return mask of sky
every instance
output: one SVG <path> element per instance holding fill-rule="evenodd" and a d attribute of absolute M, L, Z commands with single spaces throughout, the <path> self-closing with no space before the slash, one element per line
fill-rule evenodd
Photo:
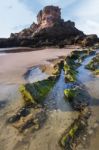
<path fill-rule="evenodd" d="M 9 37 L 11 32 L 12 33 L 18 32 L 25 28 L 30 26 L 32 23 L 37 21 L 36 18 L 38 11 L 42 9 L 44 6 L 51 5 L 59 6 L 61 9 L 62 14 L 62 18 L 66 21 L 67 20 L 71 20 L 75 22 L 76 23 L 76 27 L 81 30 L 84 31 L 85 34 L 97 34 L 99 37 L 99 0 L 0 0 L 0 37 Z"/>

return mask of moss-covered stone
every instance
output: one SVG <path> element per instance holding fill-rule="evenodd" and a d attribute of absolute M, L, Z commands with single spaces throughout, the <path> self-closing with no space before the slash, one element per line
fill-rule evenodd
<path fill-rule="evenodd" d="M 76 81 L 76 77 L 77 73 L 75 70 L 69 69 L 71 70 L 65 70 L 65 81 L 68 82 L 75 82 Z"/>
<path fill-rule="evenodd" d="M 65 81 L 68 82 L 75 82 L 76 80 L 76 78 L 77 72 L 73 70 L 69 70 L 65 75 Z"/>
<path fill-rule="evenodd" d="M 84 67 L 87 69 L 94 71 L 95 70 L 93 61 L 91 61 Z"/>
<path fill-rule="evenodd" d="M 74 50 L 76 51 L 72 51 L 70 56 L 71 58 L 72 59 L 77 60 L 79 57 L 83 52 L 84 51 L 78 51 Z"/>
<path fill-rule="evenodd" d="M 26 85 L 21 85 L 19 88 L 20 93 L 21 92 L 24 102 L 26 105 L 33 104 L 35 103 L 35 101 L 33 97 L 32 96 L 29 91 L 28 92 L 25 86 Z"/>
<path fill-rule="evenodd" d="M 99 69 L 97 69 L 94 71 L 94 75 L 99 75 Z"/>
<path fill-rule="evenodd" d="M 99 54 L 98 54 L 84 67 L 87 69 L 92 70 L 90 71 L 94 71 L 98 69 L 99 69 Z"/>
<path fill-rule="evenodd" d="M 64 90 L 64 94 L 67 100 L 68 99 L 70 101 L 72 101 L 75 96 L 76 92 L 76 91 L 75 87 L 74 89 L 66 89 Z"/>
<path fill-rule="evenodd" d="M 62 148 L 68 150 L 72 150 L 73 148 L 72 149 L 73 144 L 77 142 L 79 139 L 83 141 L 84 143 L 83 139 L 83 136 L 86 134 L 87 137 L 87 132 L 88 120 L 90 116 L 89 109 L 85 109 L 78 117 L 78 118 L 74 120 L 74 121 L 69 128 L 68 127 L 64 133 L 63 133 L 62 137 L 61 137 L 59 142 Z"/>
<path fill-rule="evenodd" d="M 66 99 L 66 102 L 68 100 L 69 101 L 71 105 L 74 110 L 78 111 L 82 112 L 80 111 L 85 110 L 83 109 L 89 105 L 90 95 L 87 93 L 85 88 L 84 87 L 80 87 L 75 85 L 75 86 L 69 89 L 65 89 L 64 91 L 64 95 Z"/>
<path fill-rule="evenodd" d="M 65 133 L 61 140 L 61 146 L 63 147 L 67 146 L 65 145 L 68 144 L 69 140 L 72 140 L 75 135 L 75 134 L 77 131 L 79 127 L 78 124 L 74 124 L 66 134 Z"/>
<path fill-rule="evenodd" d="M 78 66 L 76 66 L 74 61 L 72 60 L 66 59 L 68 60 L 64 61 L 64 66 L 65 80 L 67 82 L 75 82 L 76 81 L 76 77 L 77 73 L 76 68 Z"/>
<path fill-rule="evenodd" d="M 35 103 L 42 103 L 44 100 L 46 96 L 51 89 L 54 85 L 56 81 L 56 79 L 54 76 L 53 78 L 49 78 L 45 80 L 36 82 L 37 83 L 23 85 L 19 88 L 21 89 L 19 89 L 23 97 L 24 101 L 26 104 L 30 103 L 34 104 Z"/>

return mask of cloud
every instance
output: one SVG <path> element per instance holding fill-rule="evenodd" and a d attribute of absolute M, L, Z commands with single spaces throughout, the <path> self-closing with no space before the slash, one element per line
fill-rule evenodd
<path fill-rule="evenodd" d="M 62 7 L 62 15 L 65 20 L 68 19 L 70 19 L 76 22 L 76 27 L 83 31 L 87 34 L 90 34 L 95 33 L 99 35 L 99 7 L 99 0 L 4 0 L 0 1 L 0 37 L 7 37 L 9 36 L 11 32 L 18 32 L 25 27 L 27 27 L 34 21 L 36 21 L 36 16 L 39 10 L 43 9 L 41 8 L 47 5 L 55 5 L 60 7 L 61 9 Z"/>
<path fill-rule="evenodd" d="M 58 6 L 62 8 L 67 7 L 74 3 L 75 2 L 79 0 L 36 0 L 40 3 L 41 3 L 42 6 L 50 5 L 54 5 Z"/>
<path fill-rule="evenodd" d="M 17 25 L 12 28 L 12 30 L 17 31 L 22 29 L 27 28 L 31 25 L 29 24 L 25 24 L 27 25 Z"/>
<path fill-rule="evenodd" d="M 17 0 L 2 0 L 4 1 L 0 2 L 0 37 L 7 37 L 9 36 L 11 32 L 17 32 L 22 29 L 23 24 L 24 25 L 31 24 L 33 20 L 35 20 L 36 15 L 35 13 L 28 10 L 25 5 L 21 3 Z M 15 26 L 19 26 L 22 28 L 17 28 L 17 29 L 16 31 L 14 27 L 17 27 Z"/>
<path fill-rule="evenodd" d="M 71 15 L 74 17 L 72 18 L 77 18 L 76 21 L 77 27 L 84 31 L 86 32 L 84 33 L 91 34 L 98 34 L 99 37 L 99 0 L 83 0 L 80 4 L 78 8 L 74 10 L 73 11 Z"/>

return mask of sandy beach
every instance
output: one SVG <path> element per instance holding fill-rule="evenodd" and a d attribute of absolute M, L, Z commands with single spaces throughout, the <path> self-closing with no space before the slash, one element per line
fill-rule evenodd
<path fill-rule="evenodd" d="M 4 55 L 1 55 L 0 58 L 0 83 L 21 83 L 25 82 L 24 77 L 23 79 L 24 72 L 25 74 L 27 70 L 31 67 L 36 66 L 47 63 L 47 59 L 48 60 L 57 58 L 61 56 L 66 56 L 70 54 L 74 49 L 60 49 L 51 48 L 47 49 L 41 50 L 29 52 L 16 53 L 12 53 Z"/>
<path fill-rule="evenodd" d="M 19 85 L 27 82 L 24 77 L 24 74 L 32 67 L 38 66 L 42 65 L 47 66 L 47 71 L 50 70 L 50 66 L 54 63 L 58 63 L 56 58 L 60 58 L 68 56 L 72 51 L 77 50 L 76 46 L 74 49 L 58 49 L 52 48 L 41 50 L 28 52 L 14 53 L 9 53 L 0 55 L 0 134 L 1 132 L 0 139 L 0 150 L 37 150 L 61 150 L 61 147 L 59 145 L 59 140 L 61 136 L 64 132 L 74 121 L 79 116 L 79 112 L 74 110 L 68 101 L 65 101 L 64 96 L 64 87 L 67 85 L 64 81 L 64 72 L 62 69 L 58 80 L 52 89 L 47 96 L 45 100 L 44 106 L 46 110 L 47 118 L 42 127 L 37 132 L 33 132 L 32 129 L 33 128 L 27 129 L 21 134 L 13 125 L 7 123 L 8 118 L 16 114 L 23 105 L 23 100 L 20 92 L 19 91 Z M 99 129 L 98 131 L 99 122 L 98 118 L 99 114 L 99 104 L 98 100 L 99 94 L 98 93 L 99 82 L 98 78 L 90 77 L 91 72 L 85 70 L 83 62 L 79 69 L 79 78 L 78 76 L 79 81 L 83 83 L 93 100 L 90 107 L 91 107 L 92 115 L 88 123 L 88 134 L 90 137 L 90 142 L 86 148 L 86 150 L 97 150 L 98 146 L 99 146 L 98 141 Z M 21 117 L 20 121 L 24 120 L 25 117 Z M 82 147 L 78 147 L 77 150 L 82 150 Z M 86 64 L 88 60 L 86 58 L 85 62 Z"/>
<path fill-rule="evenodd" d="M 10 125 L 6 127 L 5 123 L 8 118 L 16 112 L 18 111 L 22 104 L 22 98 L 19 92 L 18 88 L 20 84 L 26 82 L 24 78 L 23 79 L 23 75 L 30 67 L 35 66 L 37 66 L 43 64 L 47 64 L 49 60 L 55 59 L 61 56 L 66 56 L 70 54 L 74 49 L 43 49 L 45 50 L 41 50 L 30 52 L 14 53 L 2 55 L 0 57 L 0 103 L 2 110 L 1 108 L 0 125 L 0 130 L 1 134 L 0 139 L 0 147 L 5 150 L 5 149 L 12 150 L 28 149 L 31 150 L 31 149 L 35 150 L 44 149 L 48 149 L 50 143 L 53 139 L 52 145 L 50 149 L 53 150 L 53 146 L 58 148 L 60 150 L 60 148 L 57 142 L 58 139 L 60 135 L 64 130 L 64 128 L 69 126 L 74 118 L 77 117 L 78 112 L 77 114 L 73 111 L 68 103 L 65 104 L 65 102 L 63 98 L 63 86 L 64 80 L 62 79 L 62 85 L 60 84 L 61 80 L 61 79 L 60 79 L 58 84 L 55 85 L 56 97 L 55 107 L 57 108 L 57 112 L 55 108 L 54 108 L 50 110 L 50 107 L 49 110 L 50 116 L 43 130 L 40 130 L 37 135 L 33 134 L 28 134 L 26 133 L 27 136 L 22 135 L 24 134 L 19 134 L 17 130 Z M 50 100 L 48 106 L 52 105 L 53 103 L 54 94 L 52 91 L 50 96 L 49 97 Z M 65 117 L 65 123 L 63 124 L 61 120 L 64 120 Z M 40 140 L 39 139 L 43 136 L 42 135 L 45 137 Z M 60 93 L 59 93 L 57 89 L 60 89 Z M 35 135 L 36 136 L 35 140 L 33 140 Z M 61 106 L 62 104 L 64 107 L 63 109 Z M 38 144 L 38 140 L 39 140 L 39 146 Z M 61 122 L 61 125 L 58 124 Z M 49 137 L 46 135 L 49 134 Z M 68 119 L 68 123 L 67 125 L 67 121 Z M 57 127 L 56 129 L 56 125 L 57 123 Z"/>

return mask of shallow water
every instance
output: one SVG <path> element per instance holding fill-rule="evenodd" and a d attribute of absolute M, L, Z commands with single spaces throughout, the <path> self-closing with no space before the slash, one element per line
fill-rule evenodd
<path fill-rule="evenodd" d="M 92 133 L 93 131 L 93 134 L 90 140 L 90 144 L 88 144 L 88 146 L 87 150 L 98 150 L 99 148 L 99 143 L 98 139 L 99 135 L 99 78 L 94 76 L 90 70 L 85 69 L 85 65 L 89 63 L 89 61 L 95 56 L 91 56 L 87 58 L 83 61 L 82 65 L 78 68 L 79 73 L 78 76 L 78 80 L 84 84 L 87 90 L 87 91 L 91 97 L 90 101 L 90 105 L 92 113 L 92 115 L 89 120 L 89 129 Z M 97 130 L 95 127 L 97 123 Z M 99 51 L 96 52 L 99 53 Z"/>
<path fill-rule="evenodd" d="M 47 105 L 49 110 L 54 109 L 58 109 L 62 111 L 72 111 L 72 110 L 69 103 L 65 101 L 64 94 L 64 89 L 68 87 L 69 85 L 70 84 L 66 84 L 64 78 L 64 72 L 62 69 L 60 77 L 58 81 L 52 90 L 47 97 L 45 101 L 45 105 Z M 54 107 L 55 104 L 56 108 Z M 53 104 L 54 102 L 54 105 Z"/>
<path fill-rule="evenodd" d="M 26 141 L 22 141 L 23 136 L 15 132 L 15 129 L 12 127 L 8 127 L 7 131 L 6 129 L 2 127 L 1 123 L 0 130 L 1 131 L 2 131 L 1 137 L 3 137 L 4 141 L 2 140 L 0 143 L 2 149 L 4 144 L 7 150 L 12 150 L 16 143 L 17 142 L 19 142 L 18 146 L 16 150 L 22 150 L 20 149 L 27 150 L 61 150 L 61 149 L 58 143 L 60 137 L 63 133 L 71 124 L 78 115 L 78 112 L 74 111 L 71 107 L 70 103 L 64 99 L 64 88 L 67 88 L 71 86 L 71 84 L 66 84 L 64 80 L 64 73 L 62 69 L 60 77 L 54 87 L 50 92 L 46 98 L 45 103 L 46 111 L 47 109 L 48 118 L 44 126 L 38 131 L 33 134 L 31 134 L 29 138 L 27 137 Z M 78 80 L 83 83 L 88 91 L 92 98 L 91 106 L 93 115 L 91 119 L 90 120 L 90 126 L 93 127 L 96 120 L 99 120 L 99 78 L 94 77 L 90 71 L 84 68 L 86 64 L 90 61 L 93 56 L 86 58 L 78 70 L 79 72 L 78 76 Z M 28 81 L 29 82 L 33 82 L 47 78 L 46 74 L 41 72 L 42 71 L 38 68 L 33 68 L 25 76 Z M 14 93 L 16 93 L 16 87 L 14 88 L 11 87 L 10 94 L 12 93 L 12 95 L 9 95 L 9 89 L 10 88 L 6 87 L 6 90 L 3 89 L 3 85 L 0 86 L 2 90 L 0 94 L 2 95 L 1 101 L 7 97 L 8 97 L 10 101 L 11 96 L 13 100 L 14 96 Z M 87 150 L 94 150 L 98 150 L 97 147 L 99 147 L 98 140 L 99 139 L 94 140 L 92 140 L 99 136 L 99 132 L 97 132 L 97 134 L 92 138 L 91 142 L 92 144 L 90 144 Z M 11 107 L 7 107 L 6 109 L 6 113 L 11 115 L 10 110 L 13 106 L 13 102 Z M 5 103 L 1 103 L 2 109 L 6 104 L 6 100 Z M 94 145 L 98 145 L 95 149 L 93 149 L 92 145 Z M 5 91 L 5 93 L 2 93 L 2 91 Z M 15 89 L 15 92 L 12 90 Z M 5 134 L 8 133 L 7 135 Z"/>
<path fill-rule="evenodd" d="M 47 97 L 45 101 L 45 106 L 47 110 L 48 115 L 48 119 L 45 125 L 44 126 L 39 132 L 35 133 L 35 138 L 30 145 L 30 146 L 29 150 L 57 150 L 61 150 L 61 149 L 58 143 L 60 136 L 64 131 L 64 130 L 68 128 L 73 121 L 78 115 L 78 113 L 72 109 L 70 104 L 67 100 L 67 103 L 64 98 L 64 92 L 63 92 L 65 87 L 64 74 L 64 72 L 62 71 L 59 79 L 52 90 L 50 92 Z M 44 138 L 41 138 L 42 137 Z"/>
<path fill-rule="evenodd" d="M 21 48 L 22 49 L 27 47 L 11 47 L 13 48 L 9 47 L 11 48 L 0 48 L 0 51 L 10 50 L 19 49 Z"/>
<path fill-rule="evenodd" d="M 41 71 L 39 67 L 34 67 L 30 69 L 24 76 L 25 78 L 28 82 L 28 83 L 32 83 L 46 79 L 50 76 L 49 75 Z"/>

